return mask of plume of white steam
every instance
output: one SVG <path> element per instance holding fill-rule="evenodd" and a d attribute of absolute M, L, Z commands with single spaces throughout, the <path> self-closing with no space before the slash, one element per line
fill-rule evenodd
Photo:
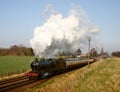
<path fill-rule="evenodd" d="M 64 17 L 62 14 L 58 13 L 51 14 L 49 18 L 46 20 L 44 24 L 39 26 L 35 28 L 34 32 L 34 36 L 30 41 L 31 46 L 36 56 L 45 57 L 53 57 L 56 53 L 61 52 L 73 52 L 77 50 L 78 48 L 82 48 L 86 47 L 87 43 L 87 39 L 88 35 L 94 34 L 98 32 L 99 30 L 98 28 L 91 25 L 86 13 L 85 12 L 83 9 L 79 8 L 75 8 L 71 10 L 68 16 Z"/>

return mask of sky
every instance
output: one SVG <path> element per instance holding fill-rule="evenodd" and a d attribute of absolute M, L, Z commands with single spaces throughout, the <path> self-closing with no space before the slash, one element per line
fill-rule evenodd
<path fill-rule="evenodd" d="M 89 19 L 92 23 L 94 25 L 98 27 L 99 27 L 100 31 L 99 32 L 96 36 L 96 40 L 99 45 L 104 48 L 105 51 L 110 52 L 119 50 L 120 52 L 120 24 L 120 0 L 0 0 L 0 47 L 7 48 L 13 45 L 18 44 L 16 45 L 22 44 L 26 46 L 30 46 L 30 41 L 33 36 L 34 29 L 38 26 L 42 25 L 44 22 L 47 16 L 44 15 L 46 8 L 49 5 L 51 5 L 54 10 L 58 13 L 60 13 L 64 16 L 67 16 L 72 6 L 74 5 L 82 7 L 82 9 L 86 12 Z"/>

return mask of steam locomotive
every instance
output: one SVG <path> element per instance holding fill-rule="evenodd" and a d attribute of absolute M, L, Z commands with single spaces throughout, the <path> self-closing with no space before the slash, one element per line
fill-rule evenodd
<path fill-rule="evenodd" d="M 89 63 L 95 62 L 95 61 L 94 59 L 80 58 L 67 58 L 51 59 L 46 59 L 46 60 L 43 58 L 39 60 L 37 59 L 36 58 L 33 62 L 32 61 L 30 65 L 31 67 L 31 71 L 25 75 L 28 77 L 29 77 L 30 81 L 32 79 L 39 79 L 54 75 L 55 74 L 62 72 L 78 67 L 85 65 L 89 64 L 88 63 L 88 59 L 89 61 Z"/>

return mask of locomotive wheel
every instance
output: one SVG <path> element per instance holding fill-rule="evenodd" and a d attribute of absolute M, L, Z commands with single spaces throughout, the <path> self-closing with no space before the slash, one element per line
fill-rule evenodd
<path fill-rule="evenodd" d="M 38 80 L 38 77 L 36 76 L 34 77 L 29 77 L 29 80 Z"/>
<path fill-rule="evenodd" d="M 38 80 L 38 79 L 37 75 L 35 78 L 34 76 L 34 80 Z"/>
<path fill-rule="evenodd" d="M 29 77 L 29 80 L 33 80 L 33 77 Z"/>

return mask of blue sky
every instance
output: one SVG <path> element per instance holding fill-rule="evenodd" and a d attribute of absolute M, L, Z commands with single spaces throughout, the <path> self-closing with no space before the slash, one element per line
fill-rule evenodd
<path fill-rule="evenodd" d="M 26 46 L 30 46 L 29 43 L 30 40 L 33 36 L 34 27 L 39 26 L 44 22 L 44 17 L 42 14 L 44 10 L 48 4 L 51 4 L 56 12 L 60 13 L 65 16 L 67 16 L 72 5 L 78 5 L 80 6 L 86 11 L 89 18 L 92 23 L 100 28 L 100 31 L 98 35 L 96 40 L 106 51 L 110 52 L 116 50 L 120 50 L 120 6 L 120 0 L 0 0 L 0 47 L 8 47 L 15 44 L 23 44 Z"/>

